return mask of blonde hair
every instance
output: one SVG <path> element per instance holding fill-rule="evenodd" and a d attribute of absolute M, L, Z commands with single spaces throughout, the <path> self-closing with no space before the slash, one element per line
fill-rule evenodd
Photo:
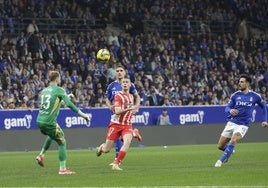
<path fill-rule="evenodd" d="M 58 71 L 50 71 L 48 77 L 49 77 L 49 81 L 53 81 L 52 82 L 56 80 L 60 75 Z"/>

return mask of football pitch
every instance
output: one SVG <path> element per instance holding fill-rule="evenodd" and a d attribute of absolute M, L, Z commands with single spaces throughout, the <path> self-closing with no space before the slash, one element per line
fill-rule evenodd
<path fill-rule="evenodd" d="M 227 163 L 220 168 L 215 168 L 214 164 L 221 154 L 221 151 L 217 150 L 216 144 L 210 145 L 185 145 L 161 147 L 132 147 L 121 165 L 122 171 L 113 171 L 108 164 L 114 160 L 114 151 L 104 154 L 99 157 L 95 155 L 96 150 L 68 150 L 67 167 L 78 173 L 74 175 L 58 175 L 58 154 L 55 150 L 47 152 L 45 158 L 45 167 L 41 167 L 37 165 L 35 158 L 39 151 L 21 152 L 0 152 L 0 187 L 268 187 L 268 143 L 240 143 L 235 147 L 236 152 L 232 156 Z"/>

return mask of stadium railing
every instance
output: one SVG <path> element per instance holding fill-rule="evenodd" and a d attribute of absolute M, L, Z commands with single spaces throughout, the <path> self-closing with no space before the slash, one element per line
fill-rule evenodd
<path fill-rule="evenodd" d="M 59 29 L 64 34 L 72 35 L 76 35 L 82 32 L 90 31 L 94 29 L 105 29 L 108 24 L 104 20 L 96 19 L 91 21 L 83 19 L 71 18 L 19 18 L 11 18 L 13 24 L 6 24 L 4 30 L 3 35 L 9 37 L 14 37 L 19 35 L 18 33 L 22 31 L 26 31 L 27 26 L 33 19 L 35 20 L 40 32 L 47 34 L 55 34 Z M 164 36 L 174 37 L 180 34 L 196 34 L 205 33 L 214 34 L 231 33 L 237 31 L 237 25 L 238 25 L 236 21 L 228 21 L 198 20 L 189 19 L 181 20 L 174 20 L 168 19 L 161 22 L 154 20 L 142 20 L 144 32 L 152 32 L 156 31 L 160 32 Z M 259 28 L 266 36 L 268 31 L 266 27 L 264 27 L 259 23 L 247 21 L 249 27 Z M 267 23 L 264 24 L 267 26 Z"/>

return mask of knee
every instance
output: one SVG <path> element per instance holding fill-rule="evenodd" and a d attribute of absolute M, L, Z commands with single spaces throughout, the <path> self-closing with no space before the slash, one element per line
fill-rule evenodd
<path fill-rule="evenodd" d="M 234 145 L 238 143 L 238 139 L 233 139 L 229 142 Z"/>
<path fill-rule="evenodd" d="M 239 139 L 243 139 L 242 138 L 241 134 L 237 133 L 231 138 L 230 143 L 231 143 L 235 145 L 236 144 L 241 140 Z"/>
<path fill-rule="evenodd" d="M 219 144 L 218 143 L 217 147 L 219 150 L 224 151 L 225 147 L 225 145 Z"/>
<path fill-rule="evenodd" d="M 60 140 L 57 140 L 57 142 L 59 146 L 62 145 L 66 145 L 66 140 L 64 139 Z"/>
<path fill-rule="evenodd" d="M 109 152 L 111 148 L 106 146 L 107 145 L 100 146 L 103 147 L 101 149 L 103 153 L 108 153 Z"/>
<path fill-rule="evenodd" d="M 103 153 L 107 153 L 111 151 L 110 150 L 105 148 L 103 148 L 102 151 Z"/>

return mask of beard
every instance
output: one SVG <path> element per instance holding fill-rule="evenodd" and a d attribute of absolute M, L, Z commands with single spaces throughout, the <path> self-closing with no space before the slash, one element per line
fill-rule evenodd
<path fill-rule="evenodd" d="M 247 89 L 244 87 L 240 87 L 239 88 L 241 91 L 245 91 Z"/>

